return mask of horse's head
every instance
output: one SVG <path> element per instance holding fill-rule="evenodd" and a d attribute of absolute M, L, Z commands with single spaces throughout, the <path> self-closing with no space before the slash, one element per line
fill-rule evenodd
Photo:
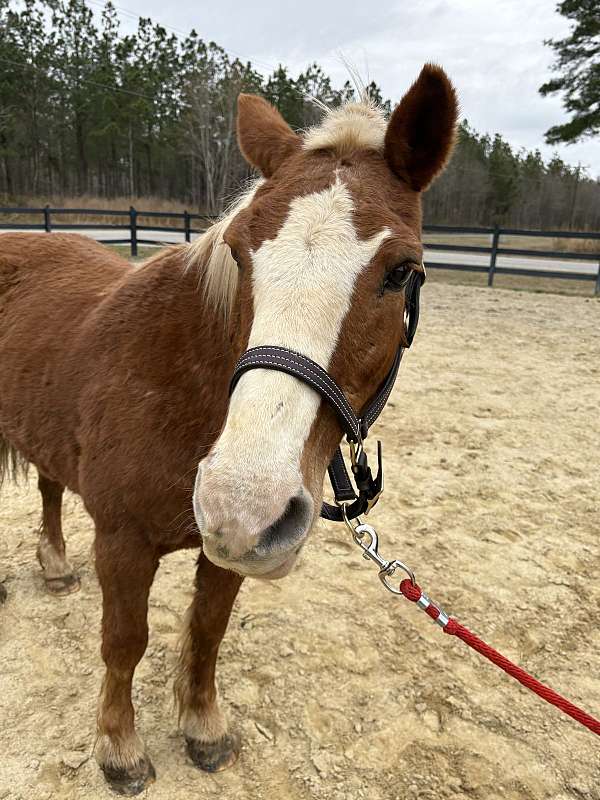
<path fill-rule="evenodd" d="M 321 124 L 301 136 L 293 132 L 275 109 L 258 96 L 240 95 L 238 109 L 238 138 L 243 155 L 265 178 L 232 213 L 222 236 L 238 266 L 228 280 L 229 318 L 237 354 L 257 345 L 278 345 L 304 354 L 329 371 L 358 413 L 382 382 L 404 337 L 404 289 L 411 274 L 422 270 L 421 194 L 446 163 L 454 141 L 458 104 L 451 84 L 442 69 L 427 64 L 386 123 L 383 113 L 368 102 L 350 103 L 326 114 Z M 324 472 L 343 433 L 336 415 L 308 385 L 285 373 L 256 368 L 242 375 L 232 395 L 224 429 L 206 458 L 199 464 L 193 504 L 207 557 L 219 565 L 249 575 L 274 579 L 287 574 L 320 512 Z"/>

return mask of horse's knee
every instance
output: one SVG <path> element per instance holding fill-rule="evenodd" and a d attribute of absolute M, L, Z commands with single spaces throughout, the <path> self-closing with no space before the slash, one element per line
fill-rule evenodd
<path fill-rule="evenodd" d="M 131 677 L 137 665 L 144 655 L 148 641 L 148 631 L 145 625 L 143 630 L 135 630 L 133 626 L 121 628 L 116 624 L 103 624 L 101 651 L 102 658 L 107 668 L 115 675 L 127 675 Z"/>

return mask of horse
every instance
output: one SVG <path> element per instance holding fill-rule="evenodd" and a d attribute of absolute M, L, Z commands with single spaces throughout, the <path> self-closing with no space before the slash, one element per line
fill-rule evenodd
<path fill-rule="evenodd" d="M 241 747 L 219 705 L 214 666 L 234 600 L 245 576 L 273 580 L 288 574 L 320 514 L 325 470 L 343 435 L 338 417 L 309 385 L 284 372 L 255 369 L 242 374 L 230 396 L 228 389 L 237 359 L 249 348 L 266 344 L 295 349 L 326 369 L 358 411 L 385 377 L 406 334 L 403 325 L 406 277 L 422 271 L 421 194 L 446 165 L 455 139 L 458 108 L 455 90 L 442 68 L 428 63 L 389 117 L 365 96 L 324 112 L 321 122 L 304 132 L 294 132 L 275 108 L 257 95 L 238 96 L 237 136 L 243 157 L 260 175 L 217 222 L 191 244 L 172 246 L 134 266 L 100 244 L 78 235 L 21 233 L 0 236 L 0 469 L 8 477 L 29 463 L 37 469 L 43 512 L 38 554 L 48 591 L 66 595 L 80 586 L 67 559 L 61 526 L 61 500 L 65 487 L 79 495 L 95 525 L 95 564 L 103 598 L 101 654 L 106 668 L 99 699 L 95 756 L 110 787 L 119 794 L 138 794 L 155 778 L 155 769 L 135 726 L 131 692 L 133 675 L 148 643 L 148 596 L 159 560 L 182 547 L 198 551 L 194 596 L 187 615 L 175 689 L 181 727 L 192 763 L 209 772 L 233 765 Z"/>

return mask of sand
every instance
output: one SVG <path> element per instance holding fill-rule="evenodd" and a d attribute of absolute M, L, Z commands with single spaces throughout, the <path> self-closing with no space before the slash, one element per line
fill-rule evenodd
<path fill-rule="evenodd" d="M 230 771 L 210 777 L 188 763 L 172 705 L 172 676 L 182 615 L 191 598 L 194 553 L 179 553 L 164 559 L 151 595 L 149 648 L 135 675 L 134 695 L 139 725 L 159 776 L 147 794 L 155 800 L 203 798 L 372 800 L 465 798 L 515 800 L 600 798 L 598 739 L 529 693 L 438 628 L 413 605 L 386 592 L 341 525 L 320 524 L 294 573 L 280 582 L 245 582 L 221 650 L 219 673 L 224 706 L 244 742 L 240 760 Z M 424 287 L 422 323 L 390 403 L 374 432 L 384 443 L 386 493 L 369 519 L 378 529 L 382 554 L 409 562 L 424 589 L 448 611 L 538 677 L 600 717 L 600 466 L 600 302 L 594 299 L 493 290 L 436 283 Z M 75 496 L 66 497 L 64 521 L 69 554 L 82 577 L 82 592 L 63 599 L 46 595 L 35 557 L 39 502 L 33 480 L 28 486 L 6 486 L 0 499 L 0 567 L 10 597 L 0 611 L 0 800 L 110 797 L 92 756 L 96 700 L 103 669 L 99 654 L 100 595 L 91 557 L 92 525 Z"/>

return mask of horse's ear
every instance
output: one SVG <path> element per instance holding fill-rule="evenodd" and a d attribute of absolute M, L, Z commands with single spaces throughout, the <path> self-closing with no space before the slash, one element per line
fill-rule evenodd
<path fill-rule="evenodd" d="M 269 178 L 286 159 L 300 147 L 300 139 L 292 130 L 277 110 L 261 97 L 249 94 L 239 94 L 238 101 L 237 134 L 241 152 L 250 165 L 260 170 L 265 178 Z"/>
<path fill-rule="evenodd" d="M 442 68 L 432 64 L 426 64 L 417 79 L 395 109 L 392 115 L 386 132 L 384 155 L 391 169 L 399 178 L 405 181 L 416 191 L 423 191 L 444 167 L 450 156 L 454 145 L 459 108 L 455 89 Z"/>

